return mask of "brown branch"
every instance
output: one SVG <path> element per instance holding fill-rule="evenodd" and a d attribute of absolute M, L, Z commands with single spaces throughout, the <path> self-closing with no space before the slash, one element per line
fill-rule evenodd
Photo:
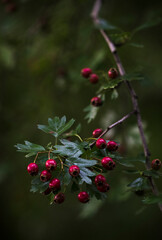
<path fill-rule="evenodd" d="M 129 92 L 130 93 L 134 111 L 136 112 L 137 122 L 138 127 L 141 139 L 143 146 L 145 156 L 146 160 L 146 169 L 150 169 L 151 166 L 150 161 L 150 151 L 149 151 L 143 127 L 142 120 L 138 103 L 138 99 L 135 91 L 130 83 L 126 80 L 125 79 L 125 84 L 127 85 Z M 115 46 L 109 37 L 105 32 L 105 31 L 100 28 L 98 29 L 105 40 L 113 56 L 119 71 L 120 75 L 123 76 L 125 75 L 125 70 L 118 54 Z M 102 1 L 100 0 L 96 0 L 93 7 L 92 11 L 91 16 L 95 25 L 97 25 L 99 24 L 99 20 L 98 16 L 101 6 Z M 158 191 L 156 186 L 151 176 L 149 179 L 149 180 L 152 190 L 152 192 L 156 195 L 158 195 Z M 159 207 L 162 212 L 162 204 L 159 204 Z"/>
<path fill-rule="evenodd" d="M 116 122 L 107 127 L 103 132 L 98 138 L 100 138 L 104 136 L 108 131 L 120 124 L 121 124 L 132 115 L 135 114 L 135 111 L 133 111 L 129 113 Z M 93 147 L 95 145 L 96 141 L 95 141 L 89 145 L 91 146 L 89 147 Z"/>

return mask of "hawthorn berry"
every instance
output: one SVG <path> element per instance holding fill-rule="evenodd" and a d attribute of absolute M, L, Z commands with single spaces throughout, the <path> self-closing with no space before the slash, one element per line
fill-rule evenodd
<path fill-rule="evenodd" d="M 83 77 L 87 78 L 92 74 L 92 70 L 89 68 L 85 68 L 81 70 L 81 73 Z"/>
<path fill-rule="evenodd" d="M 87 203 L 89 200 L 89 194 L 87 192 L 83 191 L 84 192 L 80 192 L 78 195 L 78 200 L 82 203 Z"/>
<path fill-rule="evenodd" d="M 28 173 L 32 176 L 36 176 L 38 173 L 38 169 L 39 171 L 38 166 L 36 163 L 30 163 L 27 167 L 27 169 Z"/>
<path fill-rule="evenodd" d="M 108 74 L 109 78 L 113 79 L 117 77 L 118 75 L 118 70 L 117 72 L 116 68 L 110 68 L 108 72 Z"/>
<path fill-rule="evenodd" d="M 59 192 L 61 193 L 56 194 L 54 198 L 54 202 L 57 204 L 60 204 L 64 202 L 65 198 L 65 197 L 64 193 Z"/>
<path fill-rule="evenodd" d="M 78 176 L 80 172 L 80 168 L 76 165 L 73 165 L 69 167 L 69 174 L 73 177 L 77 177 Z"/>
<path fill-rule="evenodd" d="M 108 157 L 104 157 L 101 162 L 103 167 L 107 169 L 108 170 L 113 170 L 116 164 L 115 163 L 112 158 Z"/>
<path fill-rule="evenodd" d="M 99 129 L 95 129 L 92 134 L 94 138 L 98 138 L 103 132 L 103 130 L 98 128 Z"/>
<path fill-rule="evenodd" d="M 54 191 L 56 191 L 60 189 L 61 187 L 60 180 L 56 178 L 55 178 L 51 180 L 49 184 L 49 188 L 53 190 Z"/>
<path fill-rule="evenodd" d="M 40 175 L 40 179 L 42 182 L 46 182 L 46 181 L 50 180 L 51 176 L 51 173 L 47 170 L 43 170 Z"/>
<path fill-rule="evenodd" d="M 101 106 L 102 105 L 102 101 L 100 97 L 93 97 L 91 100 L 91 104 L 96 107 Z"/>
<path fill-rule="evenodd" d="M 92 84 L 96 84 L 99 80 L 99 78 L 97 74 L 93 74 L 93 72 L 90 76 L 89 80 Z"/>
<path fill-rule="evenodd" d="M 159 170 L 161 167 L 161 161 L 158 159 L 154 159 L 151 164 L 152 168 L 152 169 L 157 170 Z"/>
<path fill-rule="evenodd" d="M 49 195 L 51 193 L 51 189 L 48 187 L 43 193 L 43 195 Z"/>
<path fill-rule="evenodd" d="M 57 164 L 56 160 L 52 159 L 50 159 L 46 161 L 45 166 L 46 164 L 46 169 L 50 171 L 52 171 L 56 169 L 57 165 Z"/>
<path fill-rule="evenodd" d="M 100 174 L 96 176 L 95 179 L 95 183 L 97 187 L 99 186 L 103 186 L 104 183 L 106 183 L 106 178 L 101 174 Z"/>
<path fill-rule="evenodd" d="M 104 182 L 101 186 L 97 186 L 98 191 L 102 192 L 106 192 L 110 190 L 110 188 L 109 184 Z"/>
<path fill-rule="evenodd" d="M 112 151 L 116 151 L 118 148 L 118 144 L 117 143 L 113 141 L 109 141 L 107 144 L 107 149 L 111 152 Z"/>
<path fill-rule="evenodd" d="M 99 138 L 96 142 L 96 147 L 100 149 L 104 149 L 106 146 L 106 142 L 103 138 Z"/>

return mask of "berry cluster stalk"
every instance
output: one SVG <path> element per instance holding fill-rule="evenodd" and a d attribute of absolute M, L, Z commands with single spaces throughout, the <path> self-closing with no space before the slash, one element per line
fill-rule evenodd
<path fill-rule="evenodd" d="M 129 92 L 131 96 L 133 107 L 134 110 L 136 115 L 138 127 L 142 142 L 145 156 L 146 160 L 146 169 L 150 169 L 151 166 L 150 161 L 150 153 L 146 140 L 142 123 L 142 120 L 138 103 L 138 98 L 135 91 L 130 83 L 126 80 L 125 83 L 127 86 L 129 90 Z M 99 28 L 99 30 L 101 34 L 105 40 L 113 56 L 119 71 L 120 75 L 123 76 L 125 75 L 125 70 L 123 66 L 119 56 L 117 52 L 117 50 L 115 46 L 103 29 Z M 101 7 L 102 1 L 103 0 L 96 0 L 93 7 L 91 15 L 93 21 L 95 25 L 97 24 L 98 26 L 99 20 L 98 15 Z M 152 178 L 153 177 L 150 177 L 148 178 L 154 195 L 159 195 L 158 190 Z M 158 204 L 161 211 L 162 211 L 162 204 Z"/>

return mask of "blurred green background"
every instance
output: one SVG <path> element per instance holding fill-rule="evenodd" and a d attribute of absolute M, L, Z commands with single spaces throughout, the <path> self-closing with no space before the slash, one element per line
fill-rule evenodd
<path fill-rule="evenodd" d="M 107 71 L 110 67 L 115 66 L 110 53 L 98 30 L 94 27 L 90 18 L 90 14 L 94 0 L 43 0 L 35 1 L 31 0 L 11 1 L 6 3 L 2 0 L 0 4 L 0 117 L 1 136 L 0 141 L 1 146 L 0 151 L 1 217 L 1 237 L 4 233 L 5 239 L 36 239 L 43 240 L 48 238 L 53 239 L 96 239 L 100 238 L 117 239 L 162 239 L 161 229 L 162 221 L 161 213 L 156 205 L 151 205 L 140 214 L 140 210 L 143 206 L 140 198 L 132 194 L 128 197 L 117 197 L 110 193 L 110 198 L 102 205 L 97 213 L 88 218 L 84 218 L 86 212 L 77 201 L 75 196 L 69 194 L 65 203 L 59 206 L 50 206 L 47 199 L 41 195 L 30 193 L 30 178 L 27 173 L 26 167 L 29 161 L 21 154 L 17 153 L 14 144 L 21 143 L 26 140 L 43 145 L 53 140 L 35 128 L 37 123 L 45 124 L 48 117 L 67 115 L 68 119 L 73 118 L 82 123 L 82 137 L 89 137 L 94 128 L 105 127 L 131 110 L 131 103 L 129 94 L 125 86 L 119 86 L 119 99 L 111 101 L 109 91 L 106 97 L 106 102 L 99 113 L 95 121 L 88 125 L 84 118 L 83 108 L 87 106 L 90 100 L 95 94 L 97 87 L 90 84 L 80 76 L 80 70 L 84 67 L 92 67 L 94 71 L 100 70 Z M 140 83 L 135 81 L 133 84 L 138 94 L 143 119 L 152 156 L 161 158 L 162 152 L 161 144 L 162 90 L 162 72 L 161 68 L 162 56 L 162 37 L 161 24 L 153 28 L 140 32 L 134 37 L 133 42 L 144 44 L 144 48 L 136 48 L 127 44 L 119 49 L 120 56 L 127 71 L 132 71 L 142 67 L 142 71 L 146 79 Z M 156 18 L 161 15 L 162 1 L 137 1 L 104 0 L 100 15 L 126 31 L 130 31 L 151 18 Z M 121 127 L 110 133 L 111 137 L 123 142 L 123 150 L 132 155 L 142 151 L 135 123 L 135 118 L 131 118 Z M 120 173 L 120 169 L 116 169 L 111 180 L 114 184 L 130 182 L 131 178 Z M 162 181 L 158 180 L 157 185 L 162 189 Z M 95 204 L 92 212 L 96 210 Z"/>

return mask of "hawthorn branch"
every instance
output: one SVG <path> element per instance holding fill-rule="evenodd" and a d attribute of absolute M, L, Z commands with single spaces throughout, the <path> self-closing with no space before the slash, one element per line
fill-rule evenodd
<path fill-rule="evenodd" d="M 133 111 L 129 113 L 116 122 L 107 127 L 103 132 L 98 138 L 100 138 L 105 135 L 108 131 L 120 124 L 121 124 L 132 115 L 135 114 L 135 111 Z M 93 147 L 95 145 L 96 141 L 95 141 L 89 145 L 91 146 L 89 147 Z"/>
<path fill-rule="evenodd" d="M 151 155 L 149 150 L 144 132 L 140 111 L 138 103 L 138 98 L 135 91 L 130 83 L 126 80 L 124 81 L 126 85 L 127 86 L 131 97 L 133 108 L 136 114 L 137 122 L 138 127 L 141 139 L 143 145 L 144 153 L 146 160 L 146 169 L 150 169 L 151 166 L 150 161 L 150 155 Z M 103 29 L 99 28 L 99 30 L 101 34 L 105 40 L 113 56 L 119 71 L 120 75 L 123 76 L 126 74 L 125 70 L 119 56 L 117 52 L 117 50 L 114 44 L 109 37 L 105 32 Z M 96 0 L 93 7 L 91 14 L 92 19 L 94 23 L 94 24 L 99 26 L 99 17 L 98 17 L 102 2 L 102 0 Z M 149 179 L 150 185 L 154 194 L 155 195 L 159 195 L 158 190 L 151 176 Z M 162 204 L 159 204 L 159 207 L 162 212 Z"/>

